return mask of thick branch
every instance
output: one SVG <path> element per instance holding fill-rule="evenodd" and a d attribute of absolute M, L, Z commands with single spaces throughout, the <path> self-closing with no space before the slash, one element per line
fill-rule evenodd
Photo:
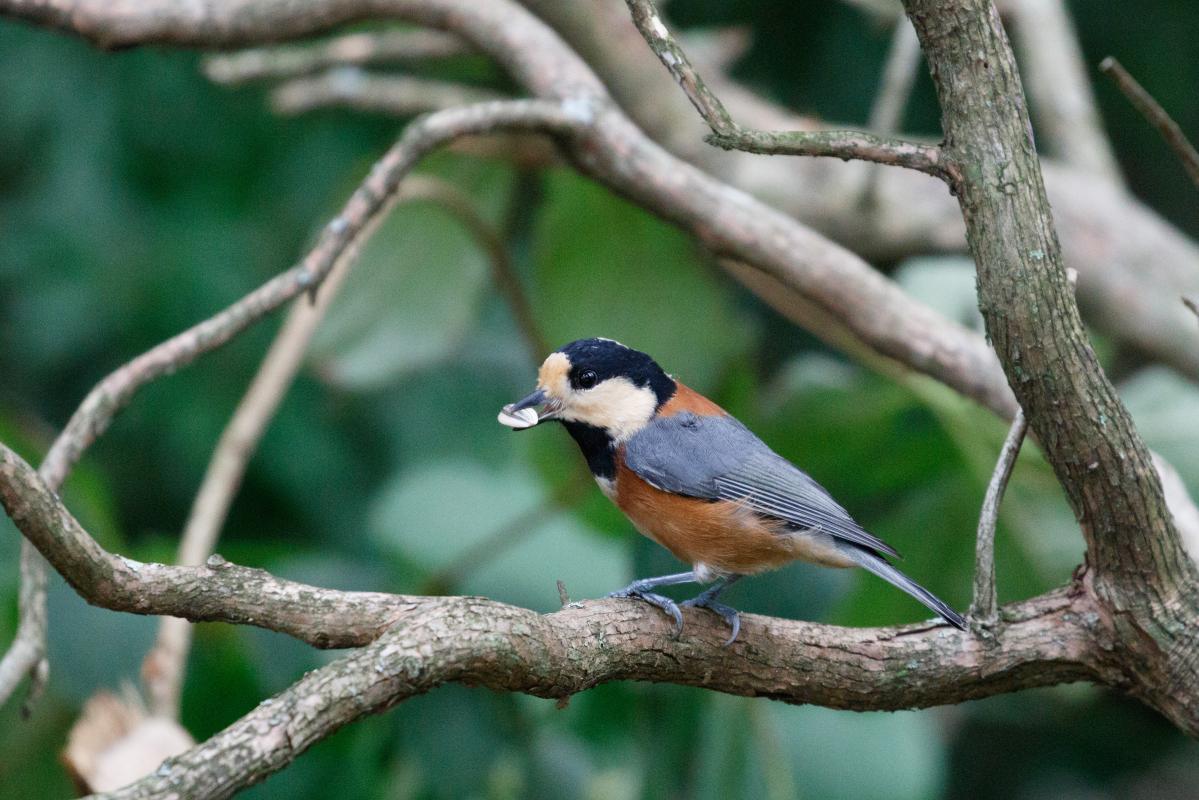
<path fill-rule="evenodd" d="M 116 800 L 139 798 L 224 798 L 284 767 L 310 746 L 348 723 L 450 682 L 561 699 L 609 681 L 626 680 L 679 683 L 734 694 L 860 710 L 911 708 L 978 698 L 1024 687 L 1112 677 L 1100 661 L 1105 632 L 1091 620 L 1084 597 L 1058 591 L 1008 609 L 1008 622 L 998 643 L 989 646 L 948 628 L 847 629 L 743 614 L 742 636 L 730 650 L 718 646 L 728 634 L 712 616 L 687 612 L 687 632 L 678 642 L 669 637 L 669 622 L 641 604 L 617 600 L 593 602 L 545 615 L 479 598 L 409 598 L 392 629 L 372 644 L 312 673 L 196 748 L 170 760 L 141 782 L 108 796 Z"/>
<path fill-rule="evenodd" d="M 235 566 L 215 555 L 203 566 L 172 566 L 136 561 L 107 552 L 79 525 L 49 488 L 25 462 L 0 443 L 0 501 L 15 524 L 83 598 L 93 605 L 134 613 L 177 616 L 195 621 L 223 621 L 256 625 L 292 635 L 318 647 L 351 647 L 373 641 L 393 620 L 398 611 L 396 596 L 377 593 L 329 591 L 275 578 L 264 571 Z"/>
<path fill-rule="evenodd" d="M 731 693 L 864 710 L 904 708 L 956 702 L 1022 688 L 1079 680 L 1118 683 L 1121 675 L 1106 662 L 1109 632 L 1084 593 L 1058 591 L 1005 610 L 1006 625 L 999 639 L 987 644 L 941 625 L 852 630 L 745 614 L 741 637 L 730 650 L 717 646 L 728 635 L 720 620 L 702 612 L 687 612 L 687 634 L 677 641 L 670 636 L 670 621 L 637 601 L 609 600 L 569 608 L 548 616 L 478 598 L 424 598 L 325 590 L 286 581 L 213 558 L 205 568 L 143 564 L 105 552 L 78 524 L 29 467 L 7 449 L 0 449 L 0 500 L 16 524 L 90 602 L 121 610 L 252 624 L 287 633 L 320 646 L 353 646 L 376 642 L 315 673 L 198 748 L 174 760 L 123 796 L 174 791 L 185 797 L 221 797 L 280 768 L 313 743 L 348 722 L 451 680 L 560 698 L 610 680 L 629 679 L 683 683 Z"/>
<path fill-rule="evenodd" d="M 941 103 L 948 154 L 963 167 L 957 191 L 978 273 L 980 305 L 990 336 L 1022 408 L 1081 521 L 1098 592 L 1118 611 L 1129 612 L 1120 622 L 1130 627 L 1126 643 L 1137 658 L 1144 696 L 1184 729 L 1199 730 L 1199 695 L 1173 692 L 1173 687 L 1196 684 L 1195 652 L 1199 649 L 1195 591 L 1199 573 L 1182 546 L 1148 452 L 1127 411 L 1099 365 L 1078 314 L 1059 249 L 1024 106 L 1022 87 L 1002 25 L 990 0 L 905 0 L 905 6 L 920 36 Z"/>

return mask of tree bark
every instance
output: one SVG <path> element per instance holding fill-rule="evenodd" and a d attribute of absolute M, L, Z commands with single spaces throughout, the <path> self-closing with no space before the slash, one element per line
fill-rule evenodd
<path fill-rule="evenodd" d="M 1191 687 L 1199 686 L 1199 595 L 1196 566 L 1184 550 L 1147 449 L 1092 350 L 1069 287 L 1034 144 L 1020 79 L 1000 18 L 990 0 L 904 0 L 922 43 L 941 103 L 946 156 L 959 164 L 955 185 L 978 273 L 979 302 L 990 338 L 1012 388 L 1078 516 L 1087 544 L 1088 582 L 1123 632 L 1120 640 L 1129 662 L 1140 674 L 1142 696 L 1192 735 L 1199 733 L 1199 698 Z"/>

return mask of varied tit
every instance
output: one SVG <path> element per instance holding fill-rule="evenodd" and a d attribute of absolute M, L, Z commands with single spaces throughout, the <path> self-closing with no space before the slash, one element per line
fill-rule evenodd
<path fill-rule="evenodd" d="M 961 630 L 966 628 L 963 617 L 894 567 L 886 558 L 899 553 L 863 528 L 817 482 L 768 447 L 744 425 L 713 402 L 670 376 L 649 356 L 606 338 L 576 340 L 548 356 L 540 368 L 536 391 L 500 411 L 499 422 L 520 430 L 551 420 L 561 422 L 576 441 L 598 485 L 642 533 L 693 567 L 692 571 L 638 580 L 608 596 L 639 598 L 665 611 L 675 620 L 677 636 L 684 625 L 678 605 L 706 608 L 721 616 L 731 627 L 730 645 L 740 632 L 738 612 L 716 601 L 720 593 L 739 578 L 801 560 L 832 567 L 862 567 L 903 590 Z M 681 605 L 652 590 L 663 585 L 714 582 L 711 587 Z"/>

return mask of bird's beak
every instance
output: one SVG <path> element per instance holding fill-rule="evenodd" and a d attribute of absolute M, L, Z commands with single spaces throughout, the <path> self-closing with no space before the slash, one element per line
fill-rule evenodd
<path fill-rule="evenodd" d="M 540 388 L 518 402 L 504 406 L 498 416 L 498 421 L 502 424 L 517 430 L 521 430 L 533 427 L 541 422 L 557 418 L 557 408 L 551 403 L 547 401 L 547 394 L 543 389 Z M 542 404 L 542 409 L 539 413 L 534 407 Z"/>

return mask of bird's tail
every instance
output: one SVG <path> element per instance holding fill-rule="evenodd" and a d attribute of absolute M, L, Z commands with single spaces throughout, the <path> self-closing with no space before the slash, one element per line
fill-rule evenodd
<path fill-rule="evenodd" d="M 883 558 L 860 547 L 850 545 L 841 547 L 843 551 L 860 566 L 909 594 L 951 624 L 963 631 L 967 628 L 965 619 L 948 605 L 904 574 Z"/>

